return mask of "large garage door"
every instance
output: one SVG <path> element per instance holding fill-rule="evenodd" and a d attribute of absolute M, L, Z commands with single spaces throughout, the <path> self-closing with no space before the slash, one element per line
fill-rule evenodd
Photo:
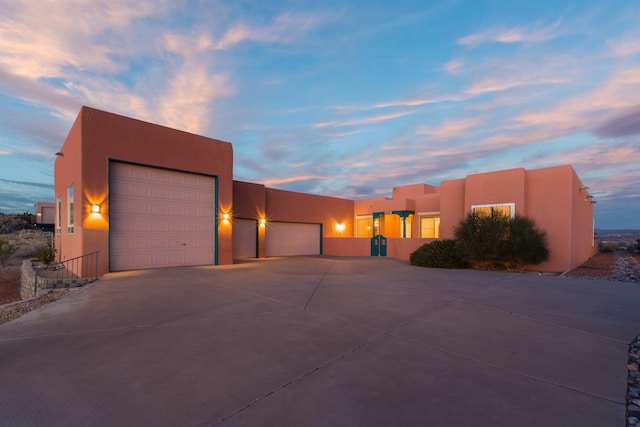
<path fill-rule="evenodd" d="M 233 259 L 252 258 L 256 258 L 257 254 L 257 220 L 237 219 L 233 219 Z"/>
<path fill-rule="evenodd" d="M 117 271 L 176 266 L 209 265 L 215 263 L 215 177 L 200 175 L 116 162 L 110 164 L 110 183 L 109 192 L 110 210 L 109 214 L 110 234 L 110 271 Z"/>
<path fill-rule="evenodd" d="M 320 249 L 321 229 L 319 224 L 272 222 L 267 224 L 266 237 L 266 256 L 316 255 L 320 255 Z"/>

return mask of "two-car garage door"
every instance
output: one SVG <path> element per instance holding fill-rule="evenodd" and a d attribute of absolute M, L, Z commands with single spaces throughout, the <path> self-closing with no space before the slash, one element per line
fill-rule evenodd
<path fill-rule="evenodd" d="M 215 234 L 216 230 L 215 217 L 215 177 L 117 162 L 111 162 L 110 167 L 110 215 L 110 271 L 119 271 L 162 267 L 204 265 L 215 264 Z"/>
<path fill-rule="evenodd" d="M 266 243 L 266 256 L 316 255 L 321 253 L 321 224 L 301 223 L 277 222 L 269 222 L 267 226 L 265 239 Z"/>

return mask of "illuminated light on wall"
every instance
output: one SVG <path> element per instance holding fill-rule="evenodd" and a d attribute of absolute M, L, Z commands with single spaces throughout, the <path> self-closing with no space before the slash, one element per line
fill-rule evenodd
<path fill-rule="evenodd" d="M 223 213 L 222 218 L 222 222 L 224 223 L 228 223 L 230 219 L 230 214 L 228 213 Z"/>
<path fill-rule="evenodd" d="M 94 213 L 99 214 L 101 212 L 101 208 L 100 205 L 96 204 L 92 204 L 94 205 L 91 205 L 91 213 Z"/>
<path fill-rule="evenodd" d="M 341 232 L 343 232 L 345 229 L 345 224 L 341 223 L 339 223 L 335 225 L 336 231 Z"/>
<path fill-rule="evenodd" d="M 265 218 L 261 218 L 259 221 L 259 225 L 261 226 L 265 226 L 266 224 L 266 220 Z"/>

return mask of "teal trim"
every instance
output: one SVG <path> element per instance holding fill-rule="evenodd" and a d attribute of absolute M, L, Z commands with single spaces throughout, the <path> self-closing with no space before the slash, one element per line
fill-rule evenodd
<path fill-rule="evenodd" d="M 219 255 L 218 230 L 219 222 L 218 224 L 219 217 L 218 182 L 219 180 L 217 175 L 214 180 L 215 181 L 214 186 L 214 225 L 215 223 L 214 232 L 214 265 L 219 265 Z"/>
<path fill-rule="evenodd" d="M 321 256 L 323 253 L 323 225 L 322 223 L 318 224 L 320 225 L 320 250 L 319 252 Z"/>

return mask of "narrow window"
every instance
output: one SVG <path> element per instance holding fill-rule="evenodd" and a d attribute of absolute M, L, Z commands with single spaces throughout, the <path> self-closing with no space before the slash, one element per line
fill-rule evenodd
<path fill-rule="evenodd" d="M 74 186 L 75 185 L 71 184 L 68 189 L 68 211 L 67 215 L 68 223 L 68 233 L 74 233 Z"/>
<path fill-rule="evenodd" d="M 61 234 L 61 208 L 62 200 L 60 196 L 57 197 L 56 210 L 56 232 L 57 234 Z"/>

